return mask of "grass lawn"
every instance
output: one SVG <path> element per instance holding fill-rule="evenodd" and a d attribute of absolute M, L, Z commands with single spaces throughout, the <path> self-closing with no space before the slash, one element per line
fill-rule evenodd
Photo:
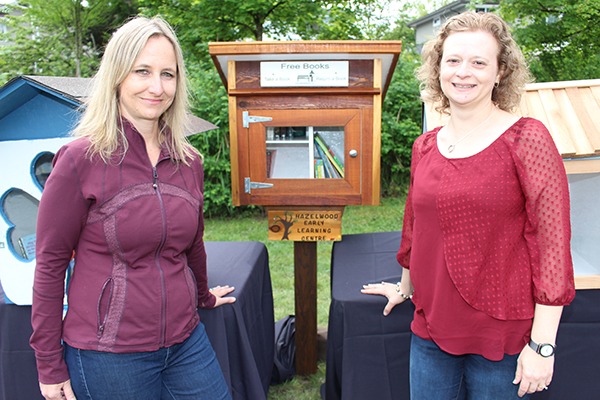
<path fill-rule="evenodd" d="M 205 219 L 205 241 L 259 241 L 266 244 L 269 255 L 269 263 L 273 289 L 275 321 L 294 312 L 294 276 L 293 243 L 286 241 L 268 241 L 267 216 L 257 216 L 229 219 Z M 346 234 L 393 231 L 401 229 L 402 218 L 405 198 L 383 198 L 380 206 L 349 206 L 345 208 L 342 221 L 342 233 Z M 315 374 L 308 377 L 295 377 L 292 381 L 270 387 L 268 400 L 320 400 L 319 388 L 325 379 L 325 362 L 321 361 Z M 317 268 L 317 323 L 320 328 L 327 328 L 330 299 L 330 259 L 332 242 L 319 242 L 317 246 L 318 255 Z"/>

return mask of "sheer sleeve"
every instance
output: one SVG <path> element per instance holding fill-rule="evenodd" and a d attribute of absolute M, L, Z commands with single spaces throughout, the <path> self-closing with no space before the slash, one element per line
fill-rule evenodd
<path fill-rule="evenodd" d="M 568 305 L 575 296 L 573 269 L 570 247 L 571 232 L 570 223 L 570 205 L 568 183 L 562 159 L 546 127 L 540 122 L 534 119 L 529 119 L 515 139 L 515 159 L 521 184 L 526 200 L 527 223 L 525 229 L 525 237 L 531 258 L 534 299 L 536 303 L 547 305 Z"/>

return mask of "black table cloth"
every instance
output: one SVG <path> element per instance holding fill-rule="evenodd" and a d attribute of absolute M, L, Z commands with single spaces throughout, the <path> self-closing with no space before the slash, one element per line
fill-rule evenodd
<path fill-rule="evenodd" d="M 257 400 L 266 399 L 273 367 L 274 347 L 274 321 L 273 298 L 267 251 L 264 243 L 254 242 L 207 242 L 209 286 L 230 285 L 235 287 L 233 294 L 237 299 L 235 303 L 209 310 L 200 310 L 201 319 L 205 324 L 208 336 L 214 348 L 232 393 L 234 400 Z"/>
<path fill-rule="evenodd" d="M 400 280 L 401 270 L 395 259 L 400 240 L 398 234 L 375 233 L 369 234 L 344 235 L 341 241 L 333 243 L 331 266 L 331 299 L 327 343 L 325 396 L 326 400 L 351 399 L 375 399 L 379 400 L 408 399 L 408 362 L 410 339 L 410 324 L 414 308 L 411 302 L 405 302 L 398 306 L 385 318 L 382 313 L 386 302 L 383 297 L 365 295 L 360 292 L 363 284 L 385 281 L 396 282 Z"/>
<path fill-rule="evenodd" d="M 273 301 L 267 250 L 263 243 L 255 242 L 207 242 L 209 286 L 230 285 L 235 287 L 234 296 L 238 299 L 235 303 L 210 310 L 199 310 L 200 315 L 234 398 L 253 400 L 266 399 L 273 366 L 274 344 L 274 326 Z M 0 400 L 29 400 L 42 399 L 38 387 L 34 354 L 28 342 L 32 330 L 30 322 L 31 306 L 1 305 L 0 306 Z"/>
<path fill-rule="evenodd" d="M 409 400 L 408 366 L 410 342 L 410 324 L 414 307 L 409 301 L 397 306 L 386 318 L 382 314 L 386 301 L 385 297 L 360 294 L 362 284 L 382 281 L 395 282 L 400 281 L 401 269 L 395 258 L 401 238 L 400 231 L 390 232 L 347 235 L 333 245 L 331 268 L 331 299 L 327 347 L 326 376 L 324 395 L 325 400 L 362 400 L 366 399 L 389 400 Z M 554 378 L 549 390 L 535 394 L 533 400 L 562 400 L 567 399 L 590 400 L 600 399 L 600 381 L 598 373 L 600 365 L 600 290 L 579 290 L 572 304 L 564 309 L 558 336 Z"/>

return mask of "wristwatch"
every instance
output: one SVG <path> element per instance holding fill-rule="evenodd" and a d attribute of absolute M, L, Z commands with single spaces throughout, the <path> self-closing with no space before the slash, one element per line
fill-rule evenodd
<path fill-rule="evenodd" d="M 538 344 L 531 339 L 530 338 L 529 345 L 535 352 L 543 357 L 550 357 L 554 355 L 555 353 L 556 347 L 553 345 L 548 343 L 544 343 Z"/>

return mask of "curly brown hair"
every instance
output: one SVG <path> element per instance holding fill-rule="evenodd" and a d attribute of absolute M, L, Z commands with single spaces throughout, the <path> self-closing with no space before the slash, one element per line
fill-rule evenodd
<path fill-rule="evenodd" d="M 508 24 L 496 14 L 468 11 L 449 18 L 440 29 L 435 37 L 425 44 L 422 55 L 422 66 L 417 70 L 416 75 L 421 82 L 423 101 L 435 103 L 437 112 L 448 113 L 449 101 L 442 91 L 440 83 L 440 66 L 443 53 L 444 42 L 448 36 L 455 32 L 482 31 L 490 33 L 496 40 L 499 46 L 498 63 L 500 74 L 499 84 L 495 87 L 492 93 L 492 100 L 499 108 L 510 112 L 518 107 L 525 85 L 533 80 L 521 51 L 512 36 Z"/>

